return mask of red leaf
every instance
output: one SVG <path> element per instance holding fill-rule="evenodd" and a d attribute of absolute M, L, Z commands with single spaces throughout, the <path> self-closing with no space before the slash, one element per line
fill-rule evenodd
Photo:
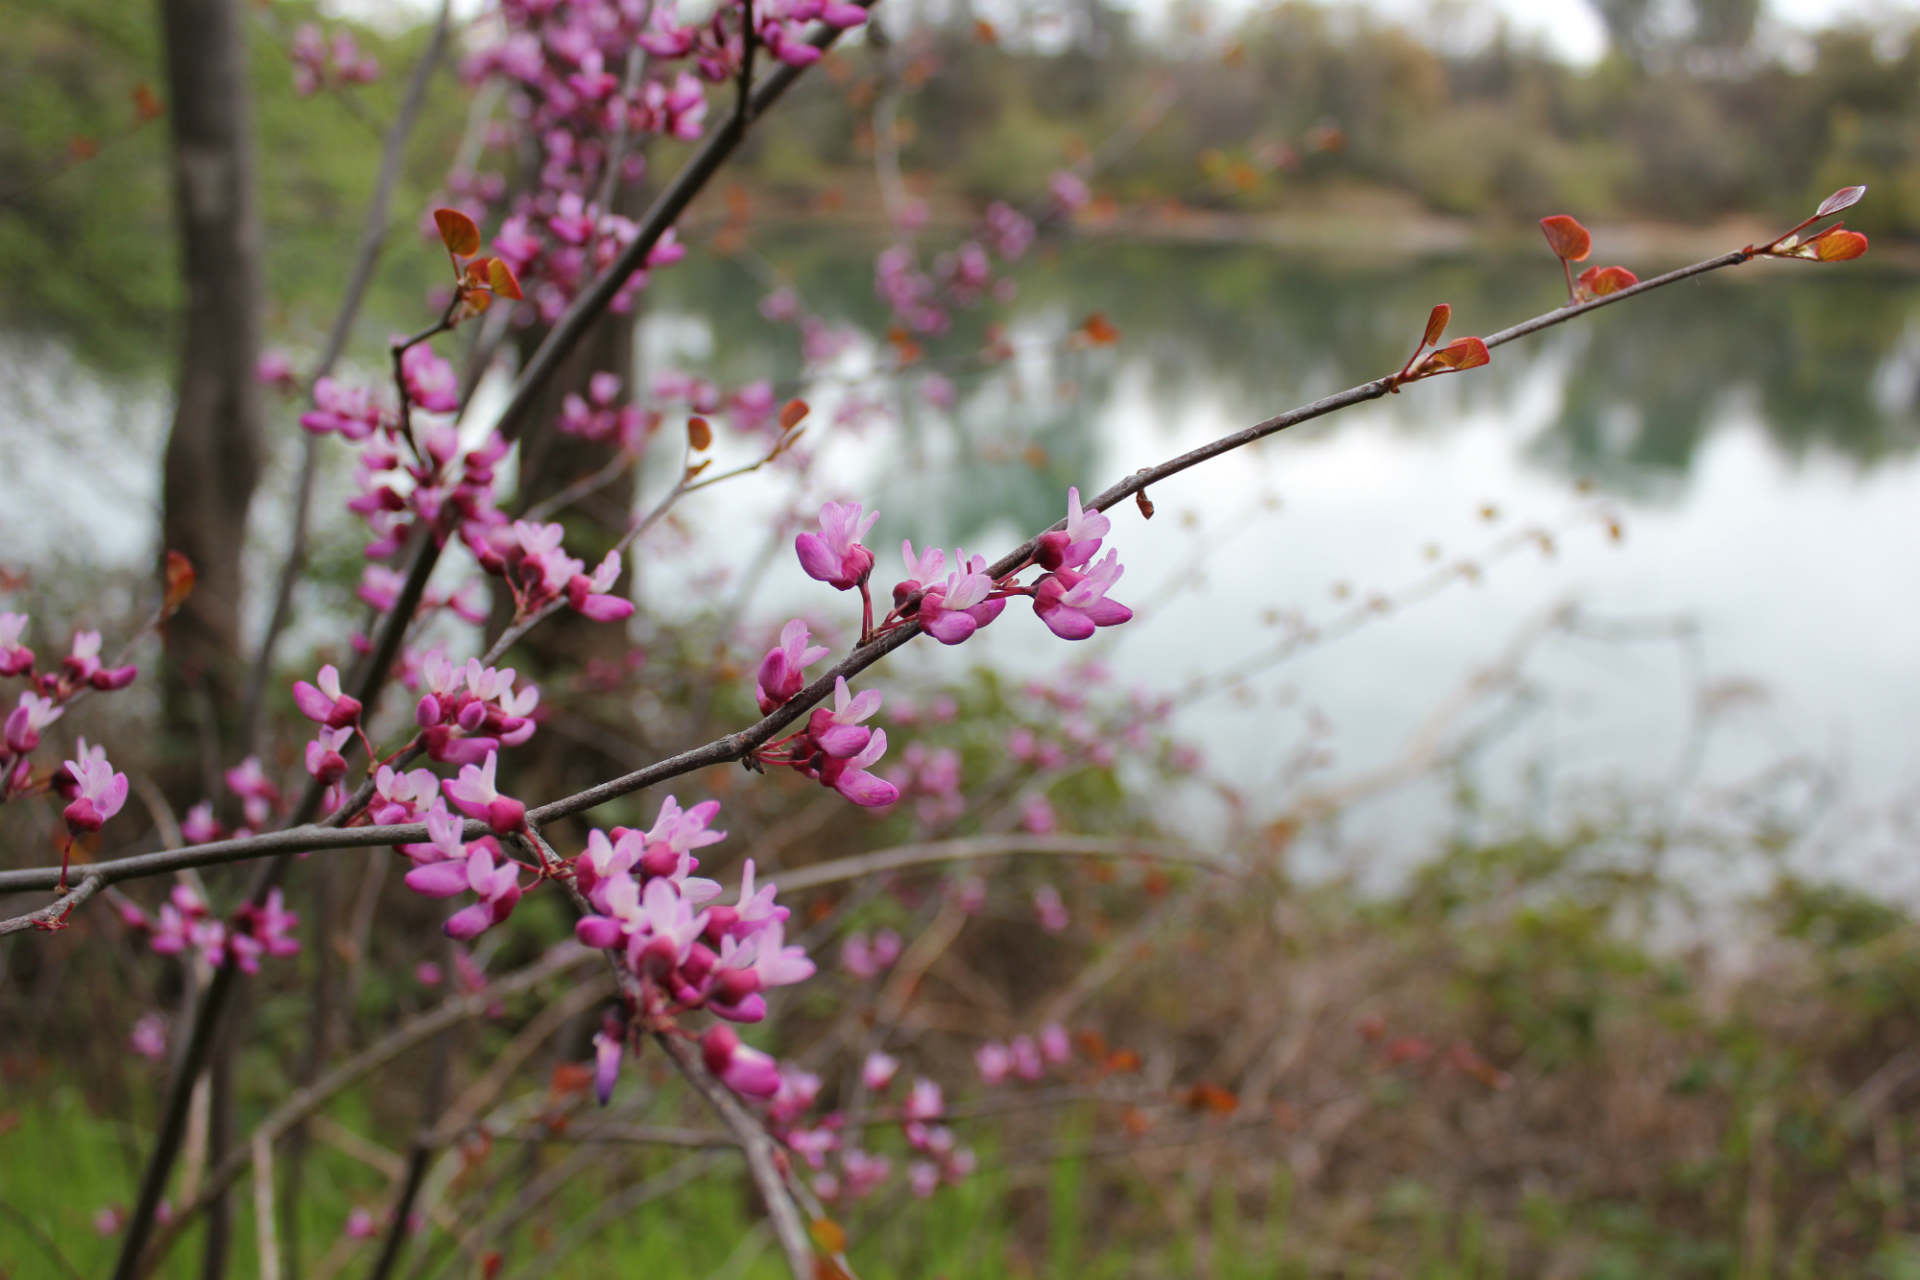
<path fill-rule="evenodd" d="M 1591 235 L 1578 221 L 1568 215 L 1554 215 L 1541 220 L 1541 228 L 1556 255 L 1564 260 L 1572 262 L 1584 261 L 1591 252 Z"/>
<path fill-rule="evenodd" d="M 1084 321 L 1076 333 L 1089 345 L 1094 346 L 1112 345 L 1120 340 L 1120 331 L 1107 320 L 1101 312 L 1094 312 Z"/>
<path fill-rule="evenodd" d="M 712 445 L 713 437 L 710 425 L 704 417 L 694 416 L 688 419 L 687 428 L 688 438 L 691 448 L 695 451 L 704 451 Z"/>
<path fill-rule="evenodd" d="M 82 135 L 71 139 L 68 145 L 69 154 L 73 159 L 83 161 L 91 158 L 99 152 L 99 144 L 90 137 Z"/>
<path fill-rule="evenodd" d="M 999 38 L 996 28 L 989 22 L 983 19 L 977 19 L 974 24 L 974 38 L 982 43 L 993 45 L 998 43 Z"/>
<path fill-rule="evenodd" d="M 779 417 L 780 425 L 783 431 L 790 431 L 810 414 L 810 407 L 803 399 L 791 399 L 782 407 Z"/>
<path fill-rule="evenodd" d="M 1192 1109 L 1212 1112 L 1216 1114 L 1227 1114 L 1236 1110 L 1239 1104 L 1237 1096 L 1225 1089 L 1207 1082 L 1202 1082 L 1191 1089 L 1187 1094 L 1186 1103 Z"/>
<path fill-rule="evenodd" d="M 490 260 L 488 271 L 489 284 L 495 294 L 515 300 L 523 300 L 523 292 L 511 267 L 503 259 L 495 258 Z"/>
<path fill-rule="evenodd" d="M 1815 250 L 1816 260 L 1824 262 L 1846 261 L 1862 256 L 1868 249 L 1868 238 L 1862 233 L 1834 228 L 1810 240 L 1806 246 Z"/>
<path fill-rule="evenodd" d="M 1839 212 L 1857 203 L 1866 193 L 1868 189 L 1866 185 L 1843 187 L 1820 204 L 1815 214 L 1816 218 Z"/>
<path fill-rule="evenodd" d="M 478 254 L 481 246 L 481 239 L 478 227 L 469 216 L 455 209 L 443 208 L 434 209 L 433 216 L 443 242 L 451 254 L 460 257 L 470 257 Z"/>
<path fill-rule="evenodd" d="M 845 1252 L 848 1242 L 845 1230 L 831 1218 L 820 1218 L 809 1223 L 809 1233 L 817 1247 L 827 1254 L 840 1254 Z"/>
<path fill-rule="evenodd" d="M 161 612 L 163 616 L 172 616 L 191 595 L 195 585 L 196 573 L 188 557 L 177 551 L 169 550 L 166 555 L 164 578 L 165 587 Z"/>
<path fill-rule="evenodd" d="M 1428 356 L 1415 370 L 1413 377 L 1418 378 L 1479 367 L 1490 363 L 1490 353 L 1484 341 L 1477 337 L 1465 337 L 1456 340 Z"/>
<path fill-rule="evenodd" d="M 1591 268 L 1581 274 L 1577 279 L 1582 290 L 1593 297 L 1608 296 L 1640 283 L 1634 273 L 1623 267 L 1614 266 L 1603 268 Z"/>
<path fill-rule="evenodd" d="M 143 82 L 135 85 L 132 92 L 136 114 L 140 121 L 144 123 L 161 117 L 164 113 L 164 107 L 159 98 L 147 84 Z"/>
<path fill-rule="evenodd" d="M 1422 346 L 1432 346 L 1437 344 L 1449 324 L 1451 316 L 1451 308 L 1449 304 L 1442 303 L 1435 306 L 1431 311 L 1422 342 Z"/>

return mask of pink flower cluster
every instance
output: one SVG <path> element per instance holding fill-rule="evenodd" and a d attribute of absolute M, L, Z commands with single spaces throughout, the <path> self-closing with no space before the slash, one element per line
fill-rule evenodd
<path fill-rule="evenodd" d="M 610 834 L 591 831 L 587 849 L 573 862 L 576 882 L 596 910 L 576 923 L 576 935 L 585 945 L 620 950 L 645 985 L 644 1012 L 649 1018 L 700 1008 L 732 1022 L 757 1022 L 766 1016 L 765 990 L 806 980 L 816 969 L 802 948 L 784 943 L 786 908 L 775 904 L 776 885 L 756 886 L 753 860 L 745 862 L 738 900 L 732 905 L 713 903 L 722 891 L 718 883 L 692 874 L 699 865 L 692 851 L 723 840 L 725 833 L 708 828 L 720 805 L 712 800 L 685 811 L 669 796 L 649 832 L 617 828 Z M 738 1091 L 754 1096 L 770 1096 L 774 1090 L 754 1052 L 731 1046 L 726 1052 L 733 1074 L 714 1069 Z"/>
<path fill-rule="evenodd" d="M 563 410 L 557 424 L 562 433 L 593 441 L 615 440 L 625 452 L 638 453 L 662 421 L 660 413 L 643 411 L 635 405 L 614 406 L 622 386 L 620 377 L 608 372 L 597 372 L 589 380 L 589 394 L 585 398 L 570 392 L 563 401 Z"/>
<path fill-rule="evenodd" d="M 832 1112 L 812 1128 L 780 1128 L 781 1120 L 796 1117 L 810 1105 L 819 1088 L 819 1079 L 799 1072 L 783 1080 L 782 1091 L 770 1110 L 777 1136 L 815 1172 L 812 1181 L 813 1192 L 826 1202 L 857 1201 L 866 1198 L 886 1182 L 893 1172 L 893 1161 L 884 1154 L 871 1153 L 845 1139 L 845 1116 Z M 958 1184 L 974 1171 L 978 1162 L 972 1150 L 959 1147 L 952 1129 L 936 1123 L 945 1113 L 944 1098 L 937 1082 L 919 1076 L 901 1102 L 898 1114 L 907 1145 L 917 1154 L 907 1168 L 908 1187 L 917 1198 L 929 1198 L 942 1183 Z M 861 1064 L 862 1083 L 870 1093 L 885 1096 L 897 1077 L 900 1065 L 891 1055 L 875 1051 Z M 779 1097 L 790 1095 L 794 1102 L 785 1118 L 780 1114 Z M 837 1155 L 837 1171 L 828 1164 L 830 1155 Z"/>
<path fill-rule="evenodd" d="M 517 619 L 527 617 L 562 598 L 575 611 L 597 622 L 621 621 L 635 611 L 631 601 L 609 594 L 621 574 L 622 558 L 618 551 L 610 551 L 590 576 L 584 573 L 584 562 L 566 555 L 562 547 L 563 527 L 557 523 L 543 525 L 520 521 L 481 532 L 469 524 L 462 534 L 484 570 L 503 578 L 514 595 Z"/>
<path fill-rule="evenodd" d="M 990 1040 L 975 1051 L 975 1063 L 983 1082 L 990 1086 L 1000 1085 L 1011 1077 L 1031 1082 L 1043 1079 L 1048 1065 L 1062 1065 L 1070 1061 L 1072 1056 L 1071 1042 L 1065 1029 L 1057 1024 L 1049 1024 L 1035 1037 L 1020 1035 L 1005 1043 Z"/>
<path fill-rule="evenodd" d="M 852 695 L 844 677 L 836 677 L 834 707 L 815 707 L 803 731 L 759 749 L 754 757 L 763 763 L 790 767 L 864 807 L 881 808 L 897 802 L 898 788 L 868 770 L 883 757 L 887 747 L 885 730 L 867 728 L 863 722 L 878 712 L 883 696 L 875 689 Z"/>
<path fill-rule="evenodd" d="M 381 67 L 376 59 L 361 52 L 352 33 L 344 28 L 337 28 L 329 42 L 316 24 L 305 23 L 296 30 L 289 51 L 293 66 L 293 81 L 296 94 L 302 97 L 310 96 L 323 87 L 338 87 L 359 83 L 370 83 L 378 78 Z"/>
<path fill-rule="evenodd" d="M 242 904 L 230 922 L 216 919 L 200 896 L 186 885 L 175 885 L 170 897 L 152 917 L 130 901 L 119 906 L 120 917 L 127 926 L 149 934 L 151 950 L 163 954 L 182 954 L 195 949 L 208 964 L 218 968 L 231 959 L 244 973 L 258 973 L 262 956 L 286 957 L 299 952 L 299 941 L 292 935 L 300 917 L 286 910 L 280 889 L 272 889 L 264 905 Z"/>
<path fill-rule="evenodd" d="M 422 731 L 422 740 L 429 757 L 439 762 L 467 766 L 477 765 L 500 748 L 523 745 L 535 732 L 534 714 L 540 698 L 538 687 L 528 684 L 515 690 L 515 669 L 483 667 L 477 659 L 469 659 L 464 667 L 453 664 L 437 646 L 420 658 L 415 685 L 423 691 L 415 710 L 415 721 Z"/>
<path fill-rule="evenodd" d="M 424 818 L 430 835 L 427 843 L 400 846 L 415 865 L 404 878 L 408 888 L 427 897 L 445 898 L 471 891 L 477 900 L 454 913 L 443 927 L 448 936 L 467 942 L 508 918 L 522 896 L 519 864 L 504 855 L 494 837 L 486 836 L 469 843 L 461 839 L 465 822 L 436 799 Z M 466 798 L 477 789 L 490 792 L 495 757 L 488 755 L 483 788 L 470 784 L 466 774 L 482 772 L 468 765 L 460 782 L 446 781 L 447 793 L 471 816 L 487 817 L 489 809 Z M 513 819 L 508 829 L 523 825 L 524 809 L 500 816 Z M 518 809 L 519 802 L 506 802 Z"/>

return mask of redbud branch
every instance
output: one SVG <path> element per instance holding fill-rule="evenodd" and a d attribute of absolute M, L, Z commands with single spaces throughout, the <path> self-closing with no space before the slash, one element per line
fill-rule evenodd
<path fill-rule="evenodd" d="M 745 759 L 832 694 L 836 678 L 856 676 L 921 633 L 918 621 L 908 620 L 895 629 L 880 632 L 774 712 L 752 726 L 529 811 L 528 821 L 543 824 L 589 810 L 612 800 L 715 764 Z M 91 871 L 109 883 L 178 869 L 246 860 L 268 854 L 426 841 L 424 822 L 377 828 L 330 829 L 307 826 L 241 840 L 231 840 L 93 864 Z M 1087 509 L 1106 511 L 1144 488 L 1285 429 L 1387 395 L 1391 378 L 1382 378 L 1333 394 L 1217 439 L 1157 465 L 1134 472 L 1085 504 Z M 1572 307 L 1561 307 L 1484 338 L 1491 349 L 1669 284 L 1748 261 L 1745 250 L 1732 251 Z M 58 867 L 0 871 L 0 893 L 54 887 Z M 1027 564 L 1039 542 L 1036 536 L 1004 556 L 986 571 L 997 580 Z M 468 839 L 488 833 L 484 823 L 469 822 Z M 390 668 L 395 653 L 391 650 L 374 671 Z M 1065 529 L 1064 519 L 1052 528 Z M 369 679 L 362 688 L 376 688 Z"/>

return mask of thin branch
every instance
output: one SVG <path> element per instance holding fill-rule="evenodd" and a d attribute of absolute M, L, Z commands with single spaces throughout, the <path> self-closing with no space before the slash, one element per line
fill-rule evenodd
<path fill-rule="evenodd" d="M 568 1254 L 611 1225 L 623 1219 L 639 1206 L 672 1193 L 716 1167 L 725 1159 L 724 1153 L 712 1152 L 685 1158 L 664 1171 L 610 1198 L 572 1225 L 524 1267 L 512 1272 L 509 1280 L 555 1275 L 553 1268 Z M 813 1280 L 809 1271 L 806 1280 Z"/>
<path fill-rule="evenodd" d="M 734 1093 L 706 1070 L 698 1049 L 677 1035 L 657 1034 L 655 1039 L 687 1081 L 715 1113 L 744 1155 L 751 1177 L 763 1200 L 774 1232 L 781 1245 L 794 1280 L 814 1280 L 814 1255 L 808 1232 L 787 1189 L 781 1169 L 783 1158 L 763 1126 L 743 1107 Z"/>

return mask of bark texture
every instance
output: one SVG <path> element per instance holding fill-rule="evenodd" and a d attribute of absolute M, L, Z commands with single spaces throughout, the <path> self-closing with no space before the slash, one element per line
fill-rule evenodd
<path fill-rule="evenodd" d="M 200 736 L 236 716 L 245 678 L 241 645 L 242 557 L 249 508 L 261 470 L 263 450 L 260 396 L 252 375 L 259 348 L 262 236 L 256 202 L 245 18 L 241 0 L 162 0 L 182 275 L 187 287 L 188 313 L 174 420 L 165 454 L 163 484 L 163 547 L 188 555 L 197 572 L 197 590 L 168 626 L 169 673 L 166 683 L 169 727 Z"/>

